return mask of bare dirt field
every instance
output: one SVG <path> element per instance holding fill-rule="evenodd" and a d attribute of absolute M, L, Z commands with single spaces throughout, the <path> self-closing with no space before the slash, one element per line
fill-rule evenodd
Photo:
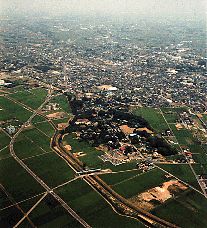
<path fill-rule="evenodd" d="M 162 186 L 158 186 L 148 190 L 147 191 L 140 194 L 129 199 L 132 203 L 139 207 L 149 211 L 153 209 L 155 206 L 163 203 L 167 200 L 171 198 L 175 195 L 176 195 L 185 190 L 188 188 L 187 186 L 181 183 L 177 180 L 173 180 L 175 179 L 168 181 L 163 183 Z"/>
<path fill-rule="evenodd" d="M 153 131 L 152 131 L 145 127 L 146 128 L 139 128 L 136 130 L 141 131 L 145 131 L 150 134 L 153 134 Z"/>
<path fill-rule="evenodd" d="M 118 128 L 120 128 L 124 134 L 132 134 L 135 128 L 131 128 L 127 126 L 129 125 L 122 125 Z"/>
<path fill-rule="evenodd" d="M 65 145 L 64 147 L 67 151 L 71 151 L 72 149 L 70 145 Z"/>
<path fill-rule="evenodd" d="M 46 116 L 51 119 L 60 119 L 65 117 L 68 115 L 64 112 L 57 112 L 49 114 Z"/>
<path fill-rule="evenodd" d="M 58 130 L 62 130 L 66 128 L 68 125 L 68 123 L 58 123 L 58 127 L 57 125 L 58 129 Z"/>

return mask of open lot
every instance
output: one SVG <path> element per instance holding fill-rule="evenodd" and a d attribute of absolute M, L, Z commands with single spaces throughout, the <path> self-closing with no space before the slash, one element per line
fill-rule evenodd
<path fill-rule="evenodd" d="M 148 121 L 150 125 L 156 132 L 160 133 L 168 129 L 168 127 L 163 117 L 160 113 L 159 110 L 152 108 L 142 107 L 142 108 L 135 109 L 133 113 L 136 115 L 141 116 Z"/>

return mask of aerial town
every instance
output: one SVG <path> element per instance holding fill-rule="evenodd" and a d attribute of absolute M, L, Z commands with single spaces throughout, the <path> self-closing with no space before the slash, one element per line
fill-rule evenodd
<path fill-rule="evenodd" d="M 205 46 L 205 39 L 200 41 L 200 46 L 195 49 L 197 32 L 202 37 L 204 31 L 196 27 L 194 40 L 184 40 L 179 37 L 175 40 L 166 42 L 162 40 L 162 45 L 158 44 L 152 44 L 150 37 L 154 30 L 142 33 L 140 37 L 140 32 L 143 31 L 142 24 L 137 29 L 135 24 L 129 24 L 124 25 L 108 21 L 103 24 L 98 25 L 87 23 L 83 26 L 82 24 L 66 24 L 62 25 L 61 21 L 57 20 L 53 23 L 49 20 L 38 21 L 38 25 L 28 25 L 23 21 L 10 22 L 9 20 L 2 21 L 1 31 L 4 42 L 1 46 L 0 66 L 1 72 L 8 73 L 15 75 L 26 75 L 56 85 L 60 85 L 75 93 L 81 92 L 86 93 L 90 93 L 94 87 L 105 85 L 110 85 L 112 90 L 122 101 L 132 105 L 156 107 L 165 106 L 177 106 L 186 105 L 200 112 L 206 111 L 207 98 L 206 97 L 206 64 L 205 55 L 202 49 L 202 41 Z M 71 29 L 74 34 L 72 36 L 79 34 L 79 40 L 72 40 L 70 33 Z M 178 34 L 181 28 L 177 25 L 174 29 Z M 186 34 L 186 39 L 192 34 Z M 139 39 L 135 38 L 139 34 Z M 47 26 L 43 25 L 47 22 Z"/>
<path fill-rule="evenodd" d="M 122 227 L 191 227 L 202 228 L 207 226 L 207 85 L 205 41 L 205 24 L 203 20 L 184 19 L 168 18 L 168 19 L 148 17 L 116 16 L 78 14 L 54 15 L 37 13 L 31 14 L 9 14 L 0 10 L 0 228 L 19 227 L 95 227 L 99 228 Z M 49 6 L 56 6 L 46 0 Z M 34 7 L 37 1 L 27 8 Z M 27 0 L 19 0 L 26 3 Z"/>

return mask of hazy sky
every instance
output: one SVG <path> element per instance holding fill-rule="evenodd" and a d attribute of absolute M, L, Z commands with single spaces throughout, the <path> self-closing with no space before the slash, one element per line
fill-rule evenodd
<path fill-rule="evenodd" d="M 53 14 L 81 13 L 90 14 L 107 14 L 118 15 L 125 14 L 138 15 L 171 17 L 176 16 L 180 16 L 192 18 L 197 17 L 203 16 L 204 18 L 206 7 L 205 0 L 0 0 L 0 5 L 1 13 L 4 12 L 11 12 L 15 13 L 16 12 L 20 13 L 25 12 Z"/>

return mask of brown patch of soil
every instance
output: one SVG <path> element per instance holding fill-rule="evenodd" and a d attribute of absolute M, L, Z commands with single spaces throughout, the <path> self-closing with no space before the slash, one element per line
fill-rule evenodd
<path fill-rule="evenodd" d="M 47 117 L 51 119 L 60 119 L 65 117 L 66 115 L 66 113 L 64 112 L 56 112 L 54 113 L 48 114 Z"/>
<path fill-rule="evenodd" d="M 171 180 L 166 182 L 165 182 L 161 185 L 163 186 L 158 186 L 148 190 L 148 191 L 142 193 L 129 199 L 132 203 L 139 207 L 148 211 L 152 210 L 155 206 L 163 203 L 167 200 L 173 197 L 173 195 L 178 194 L 183 191 L 187 189 L 188 187 L 177 180 Z"/>
<path fill-rule="evenodd" d="M 118 128 L 120 128 L 124 134 L 129 135 L 127 134 L 132 134 L 135 128 L 131 128 L 127 126 L 129 125 L 122 125 Z"/>

